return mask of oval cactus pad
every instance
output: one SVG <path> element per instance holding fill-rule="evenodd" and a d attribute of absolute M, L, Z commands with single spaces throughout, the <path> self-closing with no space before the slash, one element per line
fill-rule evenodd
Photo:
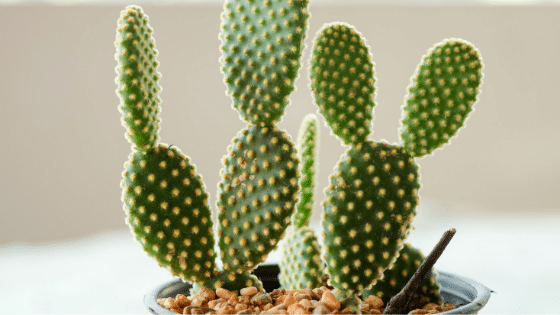
<path fill-rule="evenodd" d="M 396 258 L 410 227 L 411 222 L 416 213 L 415 208 L 418 201 L 419 180 L 418 182 L 418 167 L 415 163 L 413 157 L 397 146 L 367 141 L 348 150 L 337 164 L 334 175 L 330 177 L 330 184 L 327 188 L 322 224 L 324 232 L 325 258 L 333 286 L 342 291 L 358 294 L 376 281 L 386 268 L 390 267 Z"/>
<path fill-rule="evenodd" d="M 375 90 L 374 66 L 371 60 L 371 55 L 363 37 L 353 26 L 339 22 L 325 25 L 318 33 L 315 39 L 310 65 L 310 72 L 311 86 L 316 104 L 319 106 L 319 110 L 334 133 L 346 144 L 355 144 L 365 141 L 370 133 L 370 123 L 372 119 L 372 111 L 374 106 Z"/>
<path fill-rule="evenodd" d="M 218 185 L 219 189 L 217 205 L 220 210 L 219 217 L 219 245 L 225 270 L 240 271 L 252 269 L 265 260 L 269 252 L 274 249 L 290 223 L 299 191 L 298 179 L 299 179 L 298 161 L 295 149 L 288 134 L 275 127 L 264 127 L 251 125 L 237 135 L 223 160 L 224 167 L 221 172 L 222 180 Z"/>
<path fill-rule="evenodd" d="M 294 89 L 294 84 L 299 69 L 309 14 L 307 10 L 309 0 L 291 0 L 287 1 L 269 0 L 226 0 L 223 11 L 220 38 L 222 55 L 220 59 L 227 89 L 227 94 L 233 99 L 233 107 L 237 109 L 242 119 L 253 124 L 270 124 L 279 122 L 286 106 L 289 102 L 289 95 Z"/>
<path fill-rule="evenodd" d="M 307 226 L 303 226 L 288 231 L 282 251 L 282 257 L 279 263 L 280 271 L 278 278 L 282 288 L 295 290 L 309 288 L 320 288 L 323 284 L 323 263 L 320 256 L 321 253 L 320 246 L 313 230 Z"/>
<path fill-rule="evenodd" d="M 119 111 L 123 114 L 122 123 L 126 130 L 126 137 L 136 150 L 147 150 L 155 147 L 159 139 L 160 120 L 159 116 L 161 100 L 158 95 L 161 90 L 158 82 L 161 76 L 157 69 L 159 63 L 156 59 L 158 52 L 155 47 L 155 41 L 152 36 L 153 30 L 148 24 L 148 17 L 143 12 L 141 8 L 136 6 L 128 6 L 121 14 L 118 25 L 115 45 L 117 49 L 115 58 L 118 62 L 116 69 L 117 75 L 116 82 L 118 87 L 116 91 L 120 99 Z"/>
<path fill-rule="evenodd" d="M 411 80 L 404 106 L 400 134 L 403 145 L 410 154 L 420 157 L 429 154 L 449 141 L 464 124 L 478 98 L 479 90 L 483 78 L 482 70 L 483 64 L 479 51 L 469 42 L 459 39 L 447 39 L 436 45 L 428 51 Z"/>
<path fill-rule="evenodd" d="M 157 261 L 159 265 L 165 267 L 174 275 L 179 276 L 186 281 L 198 282 L 213 276 L 215 256 L 212 226 L 205 188 L 200 175 L 196 174 L 195 166 L 190 163 L 188 158 L 177 147 L 169 148 L 162 144 L 145 152 L 134 151 L 126 163 L 122 181 L 124 209 L 127 214 L 127 222 L 136 239 L 142 244 L 144 250 Z"/>

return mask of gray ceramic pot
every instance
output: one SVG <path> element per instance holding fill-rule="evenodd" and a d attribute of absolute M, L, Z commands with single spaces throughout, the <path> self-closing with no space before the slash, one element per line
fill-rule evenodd
<path fill-rule="evenodd" d="M 447 272 L 437 270 L 438 274 L 437 282 L 441 285 L 441 294 L 445 303 L 449 303 L 459 306 L 458 308 L 441 314 L 477 314 L 485 305 L 488 301 L 492 291 L 483 285 L 473 280 Z M 157 304 L 157 300 L 161 298 L 174 297 L 178 294 L 188 295 L 191 285 L 183 282 L 179 279 L 162 284 L 145 295 L 144 302 L 149 311 L 154 314 L 177 314 Z M 279 270 L 278 265 L 261 265 L 253 272 L 263 283 L 264 288 L 268 293 L 279 287 L 279 283 L 277 277 Z"/>

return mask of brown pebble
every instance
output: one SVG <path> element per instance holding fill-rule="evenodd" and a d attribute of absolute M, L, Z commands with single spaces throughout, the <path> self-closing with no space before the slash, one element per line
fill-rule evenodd
<path fill-rule="evenodd" d="M 302 300 L 310 300 L 313 298 L 310 296 L 311 295 L 305 294 L 300 293 L 298 294 L 294 297 L 297 302 L 298 302 Z"/>
<path fill-rule="evenodd" d="M 273 307 L 267 310 L 268 313 L 274 314 L 276 312 L 282 311 L 286 311 L 287 309 L 286 305 L 282 304 L 280 304 L 278 305 Z"/>
<path fill-rule="evenodd" d="M 247 287 L 240 290 L 240 294 L 243 296 L 248 296 L 250 297 L 254 295 L 258 292 L 258 289 L 255 287 Z"/>
<path fill-rule="evenodd" d="M 208 300 L 199 295 L 195 295 L 192 300 L 191 303 L 192 306 L 199 307 L 207 307 L 208 305 Z"/>
<path fill-rule="evenodd" d="M 271 303 L 273 301 L 269 294 L 265 293 L 260 293 L 252 297 L 250 301 L 251 303 L 251 304 L 260 306 L 265 305 Z"/>
<path fill-rule="evenodd" d="M 293 303 L 295 304 L 290 305 L 287 310 L 288 314 L 293 315 L 302 315 L 311 314 L 307 309 L 307 308 L 297 303 Z"/>
<path fill-rule="evenodd" d="M 316 288 L 311 291 L 315 292 L 313 293 L 317 295 L 317 299 L 318 301 L 321 297 L 323 293 L 323 290 L 320 288 Z"/>
<path fill-rule="evenodd" d="M 243 315 L 254 314 L 254 312 L 249 309 L 244 309 L 246 310 L 242 310 L 234 314 L 239 315 Z"/>
<path fill-rule="evenodd" d="M 452 310 L 457 308 L 459 307 L 448 303 L 445 303 L 442 307 L 443 311 L 444 311 Z"/>
<path fill-rule="evenodd" d="M 300 300 L 298 303 L 305 307 L 309 309 L 309 308 L 313 308 L 313 304 L 312 304 L 311 300 L 307 299 L 302 299 L 304 300 Z"/>
<path fill-rule="evenodd" d="M 271 303 L 269 303 L 265 305 L 261 308 L 266 311 L 267 310 L 268 310 L 274 307 L 275 306 Z"/>
<path fill-rule="evenodd" d="M 226 289 L 221 288 L 217 288 L 219 289 L 216 289 L 216 295 L 220 298 L 227 300 L 233 295 L 234 297 L 236 294 Z"/>
<path fill-rule="evenodd" d="M 243 303 L 242 303 L 235 305 L 234 308 L 236 312 L 242 311 L 248 309 L 248 305 Z"/>
<path fill-rule="evenodd" d="M 206 288 L 201 288 L 196 295 L 197 295 L 208 301 L 212 300 L 216 298 L 216 295 L 214 291 L 210 289 Z"/>
<path fill-rule="evenodd" d="M 347 307 L 342 310 L 337 313 L 342 315 L 346 314 L 352 314 L 352 309 L 351 311 L 350 307 Z"/>
<path fill-rule="evenodd" d="M 224 304 L 218 309 L 217 314 L 234 314 L 236 313 L 234 307 L 230 306 L 232 305 Z"/>
<path fill-rule="evenodd" d="M 377 296 L 373 295 L 369 295 L 364 302 L 365 303 L 370 305 L 372 307 L 370 308 L 379 309 L 384 306 L 382 299 Z"/>
<path fill-rule="evenodd" d="M 330 314 L 330 311 L 326 305 L 322 302 L 319 302 L 315 304 L 315 308 L 313 312 L 313 314 Z"/>
<path fill-rule="evenodd" d="M 415 309 L 417 310 L 413 310 L 408 313 L 409 314 L 427 314 L 428 312 L 427 310 L 419 309 Z"/>
<path fill-rule="evenodd" d="M 434 310 L 441 311 L 442 309 L 443 308 L 439 305 L 435 303 L 429 303 L 425 305 L 421 308 L 424 310 Z"/>
<path fill-rule="evenodd" d="M 283 296 L 279 296 L 276 300 L 274 304 L 276 305 L 283 304 L 284 301 L 287 296 L 288 295 L 281 295 Z"/>
<path fill-rule="evenodd" d="M 293 296 L 291 295 L 287 295 L 283 302 L 283 304 L 287 307 L 289 307 L 291 305 L 296 303 L 296 302 Z"/>
<path fill-rule="evenodd" d="M 327 307 L 330 311 L 334 312 L 339 310 L 341 306 L 339 302 L 331 291 L 325 291 L 322 296 L 321 300 Z"/>
<path fill-rule="evenodd" d="M 279 297 L 280 296 L 284 295 L 286 290 L 283 288 L 279 288 L 274 290 L 270 293 L 270 296 L 275 299 Z"/>
<path fill-rule="evenodd" d="M 382 314 L 382 311 L 381 310 L 372 308 L 373 309 L 371 309 L 367 312 L 370 314 Z"/>
<path fill-rule="evenodd" d="M 169 297 L 169 298 L 164 299 L 163 304 L 163 306 L 170 309 L 177 308 L 179 307 L 176 302 L 173 298 Z"/>
<path fill-rule="evenodd" d="M 202 307 L 190 306 L 184 307 L 183 314 L 192 314 L 199 315 L 209 313 L 211 312 L 213 315 L 215 312 L 215 310 L 210 308 Z"/>
<path fill-rule="evenodd" d="M 364 313 L 369 311 L 370 307 L 370 305 L 366 303 L 361 303 L 361 312 Z"/>
<path fill-rule="evenodd" d="M 175 300 L 179 308 L 181 308 L 181 309 L 187 306 L 190 306 L 191 302 L 185 295 L 181 294 L 177 294 L 175 298 Z"/>

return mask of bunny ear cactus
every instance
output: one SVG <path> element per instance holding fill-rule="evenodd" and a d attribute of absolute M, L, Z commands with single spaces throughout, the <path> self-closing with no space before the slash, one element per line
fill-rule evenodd
<path fill-rule="evenodd" d="M 279 281 L 282 287 L 292 289 L 316 288 L 323 284 L 323 266 L 320 257 L 320 247 L 315 233 L 308 226 L 313 207 L 317 157 L 317 140 L 318 136 L 317 123 L 317 117 L 310 113 L 301 124 L 298 140 L 298 155 L 301 161 L 300 167 L 301 171 L 300 184 L 301 188 L 300 197 L 294 216 L 294 228 L 288 231 L 282 251 L 282 256 L 279 264 L 280 268 Z"/>
<path fill-rule="evenodd" d="M 251 98 L 246 105 L 236 105 L 242 113 L 248 112 L 249 125 L 235 137 L 223 160 L 222 179 L 218 186 L 219 230 L 219 246 L 224 268 L 218 269 L 215 263 L 213 225 L 205 186 L 195 167 L 179 149 L 159 142 L 160 105 L 157 65 L 155 43 L 147 17 L 138 6 L 129 6 L 122 12 L 117 31 L 117 93 L 121 101 L 119 107 L 133 152 L 126 163 L 121 184 L 123 191 L 122 197 L 129 227 L 146 252 L 173 274 L 193 283 L 195 288 L 205 287 L 213 289 L 221 287 L 234 291 L 249 286 L 262 287 L 260 281 L 249 273 L 275 248 L 291 221 L 299 190 L 299 161 L 290 136 L 274 124 L 280 118 L 287 103 L 299 65 L 307 23 L 307 1 L 284 0 L 251 5 L 251 1 L 226 1 L 223 25 L 222 60 L 227 81 L 233 75 L 239 76 L 232 81 L 235 86 L 240 80 Z M 240 52 L 244 54 L 242 60 L 234 57 Z M 253 89 L 255 82 L 262 82 L 262 86 Z M 243 42 L 244 51 L 238 51 L 241 47 L 237 41 Z"/>
<path fill-rule="evenodd" d="M 355 313 L 361 312 L 356 297 L 383 277 L 384 272 L 394 266 L 410 229 L 419 200 L 419 168 L 414 159 L 431 152 L 446 142 L 463 123 L 476 99 L 482 76 L 481 71 L 482 63 L 478 51 L 468 42 L 456 39 L 446 40 L 432 48 L 419 67 L 412 81 L 404 110 L 401 132 L 402 143 L 397 145 L 367 140 L 376 91 L 373 64 L 365 39 L 353 26 L 338 22 L 324 25 L 317 33 L 310 62 L 310 85 L 320 112 L 333 133 L 341 139 L 343 143 L 352 146 L 342 156 L 329 179 L 330 184 L 325 191 L 326 197 L 322 222 L 325 252 L 324 257 L 335 293 Z"/>

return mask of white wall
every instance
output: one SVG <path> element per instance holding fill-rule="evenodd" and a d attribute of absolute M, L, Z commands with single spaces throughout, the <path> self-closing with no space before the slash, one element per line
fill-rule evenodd
<path fill-rule="evenodd" d="M 508 215 L 511 209 L 525 209 L 529 218 L 534 209 L 560 210 L 560 134 L 558 89 L 560 85 L 560 6 L 463 6 L 434 7 L 366 5 L 324 6 L 312 3 L 309 35 L 304 64 L 292 101 L 280 126 L 295 137 L 304 114 L 316 111 L 307 87 L 307 62 L 311 38 L 324 23 L 338 20 L 354 24 L 368 40 L 376 66 L 378 89 L 373 138 L 396 142 L 401 106 L 410 77 L 426 50 L 444 38 L 459 37 L 471 41 L 480 49 L 485 65 L 482 93 L 466 129 L 443 150 L 420 160 L 423 186 L 421 196 L 463 216 L 460 210 L 472 205 Z M 0 6 L 0 244 L 15 241 L 43 241 L 73 237 L 104 230 L 126 228 L 120 198 L 120 175 L 130 150 L 121 125 L 116 94 L 114 48 L 116 23 L 123 6 L 42 6 Z M 245 125 L 231 108 L 219 70 L 218 34 L 221 4 L 204 6 L 143 6 L 154 28 L 162 74 L 162 141 L 177 146 L 191 157 L 205 181 L 213 203 L 223 155 L 230 141 Z M 344 149 L 323 125 L 321 137 L 318 201 L 322 200 L 322 190 L 333 167 Z"/>

